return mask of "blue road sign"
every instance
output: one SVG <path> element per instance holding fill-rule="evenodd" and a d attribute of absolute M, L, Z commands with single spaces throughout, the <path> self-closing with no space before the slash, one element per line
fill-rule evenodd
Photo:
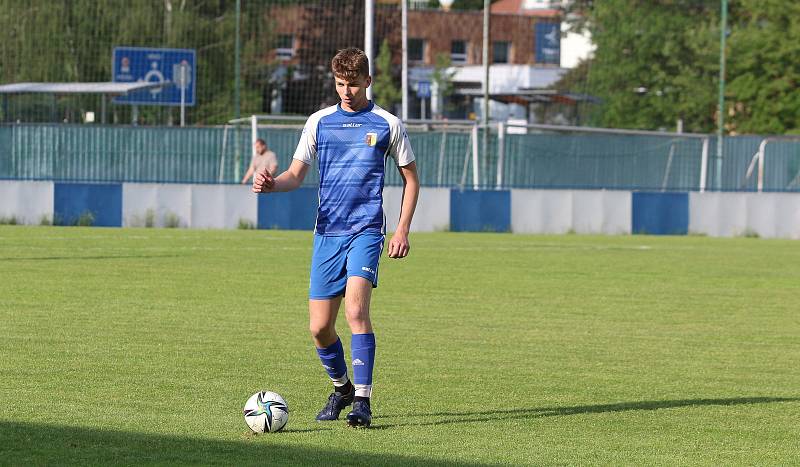
<path fill-rule="evenodd" d="M 431 96 L 431 85 L 430 81 L 420 80 L 417 84 L 417 97 L 421 99 L 430 98 Z"/>
<path fill-rule="evenodd" d="M 165 86 L 130 93 L 126 95 L 115 97 L 114 102 L 119 104 L 179 106 L 181 102 L 181 94 L 184 89 L 185 106 L 195 106 L 196 60 L 195 50 L 191 49 L 144 48 L 138 47 L 116 47 L 113 52 L 113 82 L 163 82 Z"/>

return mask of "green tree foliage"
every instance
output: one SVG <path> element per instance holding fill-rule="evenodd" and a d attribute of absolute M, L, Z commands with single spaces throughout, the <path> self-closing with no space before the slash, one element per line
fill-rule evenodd
<path fill-rule="evenodd" d="M 729 43 L 728 80 L 727 93 L 729 106 L 726 118 L 729 122 L 728 128 L 739 133 L 761 133 L 778 134 L 788 132 L 796 133 L 800 128 L 800 94 L 797 90 L 800 77 L 800 3 L 777 0 L 741 0 L 733 11 L 735 24 L 728 39 Z"/>
<path fill-rule="evenodd" d="M 402 95 L 401 91 L 396 85 L 393 76 L 391 51 L 390 51 L 388 39 L 384 39 L 381 45 L 380 50 L 375 62 L 376 74 L 373 80 L 372 89 L 377 104 L 391 112 L 396 104 L 401 100 Z"/>
<path fill-rule="evenodd" d="M 450 97 L 454 92 L 453 78 L 457 72 L 451 68 L 451 59 L 449 55 L 444 53 L 438 53 L 435 58 L 434 68 L 432 73 L 431 78 L 436 87 L 441 102 L 445 103 L 445 108 L 440 109 L 446 112 L 452 110 L 453 105 L 450 101 Z M 435 119 L 442 115 L 434 115 Z"/>
<path fill-rule="evenodd" d="M 686 131 L 711 132 L 716 128 L 716 116 L 719 64 L 719 2 L 701 2 L 694 0 L 661 0 L 655 1 L 627 0 L 571 0 L 565 7 L 566 18 L 574 30 L 588 29 L 596 46 L 593 59 L 568 73 L 556 86 L 560 89 L 591 94 L 602 99 L 602 104 L 595 107 L 589 122 L 601 126 L 648 129 L 673 128 L 677 119 L 682 119 Z M 727 53 L 726 128 L 733 133 L 783 133 L 800 127 L 800 95 L 794 91 L 800 78 L 800 67 L 797 60 L 800 50 L 800 3 L 777 0 L 742 0 L 731 4 Z"/>
<path fill-rule="evenodd" d="M 197 50 L 197 106 L 190 110 L 191 120 L 196 123 L 221 123 L 232 117 L 234 87 L 235 3 L 221 0 L 190 1 L 178 0 L 34 0 L 27 2 L 0 0 L 0 82 L 102 82 L 111 80 L 112 50 L 118 46 L 190 48 Z M 269 24 L 263 8 L 243 2 L 242 19 L 242 73 L 244 80 L 242 106 L 244 112 L 259 111 L 264 105 L 261 89 L 275 66 L 264 56 L 273 38 L 268 31 Z M 58 97 L 58 106 L 97 111 L 97 96 Z M 162 123 L 173 113 L 178 113 L 175 108 L 140 107 L 140 114 L 145 122 Z M 121 117 L 120 122 L 129 121 L 130 106 L 114 105 L 109 108 Z M 17 110 L 21 113 L 47 120 L 51 119 L 49 111 L 45 117 L 35 108 Z"/>

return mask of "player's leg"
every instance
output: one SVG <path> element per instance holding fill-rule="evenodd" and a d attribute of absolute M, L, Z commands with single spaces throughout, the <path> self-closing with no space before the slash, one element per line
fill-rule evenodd
<path fill-rule="evenodd" d="M 342 296 L 329 299 L 309 300 L 310 330 L 320 360 L 334 386 L 333 392 L 329 395 L 328 400 L 323 408 L 316 417 L 318 421 L 337 420 L 341 411 L 353 402 L 354 394 L 354 388 L 347 375 L 347 367 L 343 347 L 340 339 L 336 332 L 335 323 Z"/>
<path fill-rule="evenodd" d="M 354 396 L 354 389 L 348 378 L 346 362 L 343 347 L 334 327 L 346 282 L 345 257 L 342 239 L 319 236 L 315 236 L 312 260 L 309 296 L 309 328 L 320 360 L 334 387 L 325 405 L 318 415 L 316 420 L 337 420 L 342 409 L 352 403 Z"/>
<path fill-rule="evenodd" d="M 355 396 L 353 410 L 347 415 L 348 423 L 352 426 L 369 426 L 371 422 L 371 411 L 370 400 L 372 389 L 372 379 L 375 360 L 375 339 L 369 314 L 371 293 L 374 284 L 362 277 L 353 276 L 348 278 L 345 300 L 345 314 L 352 333 L 351 349 L 353 370 L 353 378 L 355 389 Z"/>
<path fill-rule="evenodd" d="M 342 297 L 336 297 L 331 299 L 309 300 L 309 328 L 316 348 L 323 365 L 335 386 L 340 386 L 348 382 L 346 364 L 340 339 L 336 332 L 335 325 L 339 307 Z"/>
<path fill-rule="evenodd" d="M 379 234 L 361 234 L 353 240 L 348 253 L 348 276 L 345 297 L 345 314 L 352 333 L 351 351 L 352 349 L 353 379 L 355 387 L 355 400 L 353 409 L 348 415 L 348 423 L 352 426 L 369 426 L 371 422 L 371 409 L 370 402 L 376 345 L 370 315 L 370 305 L 372 289 L 377 286 L 378 263 L 383 248 L 384 236 Z"/>

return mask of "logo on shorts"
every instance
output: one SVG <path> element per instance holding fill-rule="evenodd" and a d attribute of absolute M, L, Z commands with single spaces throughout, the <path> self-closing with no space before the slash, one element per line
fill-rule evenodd
<path fill-rule="evenodd" d="M 364 271 L 369 272 L 369 273 L 374 275 L 375 273 L 376 272 L 372 269 L 368 267 L 365 266 L 361 268 Z"/>
<path fill-rule="evenodd" d="M 365 143 L 369 146 L 375 146 L 377 142 L 377 133 L 372 132 L 368 132 L 370 133 L 367 133 L 365 139 Z"/>

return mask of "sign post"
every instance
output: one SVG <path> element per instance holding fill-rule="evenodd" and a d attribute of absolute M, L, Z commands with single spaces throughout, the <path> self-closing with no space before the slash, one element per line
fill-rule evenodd
<path fill-rule="evenodd" d="M 157 82 L 165 85 L 114 97 L 114 104 L 134 105 L 134 124 L 138 119 L 138 105 L 177 106 L 181 107 L 181 126 L 185 126 L 185 106 L 196 106 L 196 51 L 191 49 L 144 48 L 138 47 L 116 47 L 113 51 L 112 66 L 114 82 Z"/>

